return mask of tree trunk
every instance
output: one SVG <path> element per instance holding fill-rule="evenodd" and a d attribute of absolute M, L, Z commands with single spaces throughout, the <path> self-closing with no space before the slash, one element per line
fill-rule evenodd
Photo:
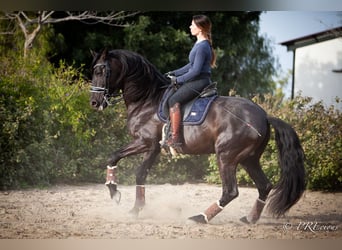
<path fill-rule="evenodd" d="M 24 58 L 27 58 L 29 50 L 32 48 L 32 45 L 37 36 L 41 29 L 41 25 L 39 23 L 36 28 L 30 33 L 29 34 L 24 32 L 25 36 L 24 49 Z"/>
<path fill-rule="evenodd" d="M 38 18 L 37 27 L 33 29 L 33 30 L 30 34 L 26 26 L 22 20 L 20 16 L 21 15 L 16 15 L 16 17 L 18 21 L 18 23 L 21 29 L 24 34 L 25 38 L 24 47 L 24 57 L 25 59 L 28 55 L 28 52 L 41 29 L 41 19 L 40 17 Z"/>

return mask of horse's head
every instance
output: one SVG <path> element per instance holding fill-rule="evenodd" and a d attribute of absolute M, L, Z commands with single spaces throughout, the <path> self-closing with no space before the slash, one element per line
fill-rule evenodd
<path fill-rule="evenodd" d="M 105 50 L 101 53 L 92 53 L 94 57 L 92 67 L 92 75 L 91 90 L 90 105 L 94 108 L 98 110 L 102 110 L 108 106 L 113 104 L 119 101 L 120 96 L 120 90 L 118 86 L 115 86 L 116 79 L 118 78 L 118 71 L 112 72 L 112 67 L 117 66 L 118 61 L 110 58 L 107 50 Z"/>
<path fill-rule="evenodd" d="M 109 51 L 105 50 L 101 53 L 97 54 L 93 54 L 94 58 L 92 66 L 92 75 L 91 96 L 90 105 L 96 109 L 101 110 L 123 99 L 127 106 L 133 103 L 141 103 L 146 102 L 156 104 L 158 103 L 164 90 L 169 84 L 169 82 L 150 62 L 140 55 L 134 52 L 119 49 Z"/>

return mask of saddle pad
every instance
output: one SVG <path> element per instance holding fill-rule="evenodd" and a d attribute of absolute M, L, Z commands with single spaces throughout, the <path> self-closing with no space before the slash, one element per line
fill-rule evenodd
<path fill-rule="evenodd" d="M 191 101 L 187 104 L 182 106 L 183 121 L 183 125 L 200 125 L 204 120 L 206 116 L 211 104 L 215 99 L 218 96 L 216 95 L 208 97 L 200 97 L 196 99 Z M 157 114 L 159 119 L 163 122 L 166 123 L 168 119 L 169 114 L 164 113 L 169 111 L 168 110 L 165 106 L 166 102 L 172 91 L 167 90 L 165 93 L 159 106 Z M 188 105 L 192 105 L 188 107 L 187 108 Z"/>

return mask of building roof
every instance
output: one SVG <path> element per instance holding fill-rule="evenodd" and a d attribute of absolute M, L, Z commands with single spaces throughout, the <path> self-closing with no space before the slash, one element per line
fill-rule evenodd
<path fill-rule="evenodd" d="M 287 51 L 292 51 L 298 48 L 302 47 L 321 42 L 333 39 L 340 37 L 342 37 L 342 26 L 341 26 L 339 27 L 338 27 L 320 32 L 305 36 L 294 39 L 280 43 L 282 45 L 287 46 Z"/>

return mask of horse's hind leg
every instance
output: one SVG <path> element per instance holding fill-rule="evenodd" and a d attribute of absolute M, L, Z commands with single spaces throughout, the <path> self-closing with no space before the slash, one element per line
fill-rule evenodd
<path fill-rule="evenodd" d="M 214 217 L 223 210 L 223 209 L 227 204 L 238 196 L 238 190 L 236 176 L 236 169 L 237 165 L 233 163 L 227 164 L 228 160 L 221 154 L 218 158 L 219 168 L 220 174 L 222 181 L 222 187 L 223 189 L 221 199 L 214 203 L 210 206 L 202 213 L 198 215 L 189 218 L 189 219 L 199 223 L 207 223 Z"/>
<path fill-rule="evenodd" d="M 258 198 L 255 202 L 250 212 L 247 216 L 243 217 L 240 219 L 242 222 L 249 223 L 256 223 L 259 219 L 265 205 L 267 197 L 272 188 L 272 186 L 270 182 L 262 170 L 259 162 L 259 158 L 258 158 L 252 157 L 254 158 L 249 158 L 242 163 L 242 165 L 246 171 L 250 176 L 254 182 L 258 190 L 259 196 Z"/>

